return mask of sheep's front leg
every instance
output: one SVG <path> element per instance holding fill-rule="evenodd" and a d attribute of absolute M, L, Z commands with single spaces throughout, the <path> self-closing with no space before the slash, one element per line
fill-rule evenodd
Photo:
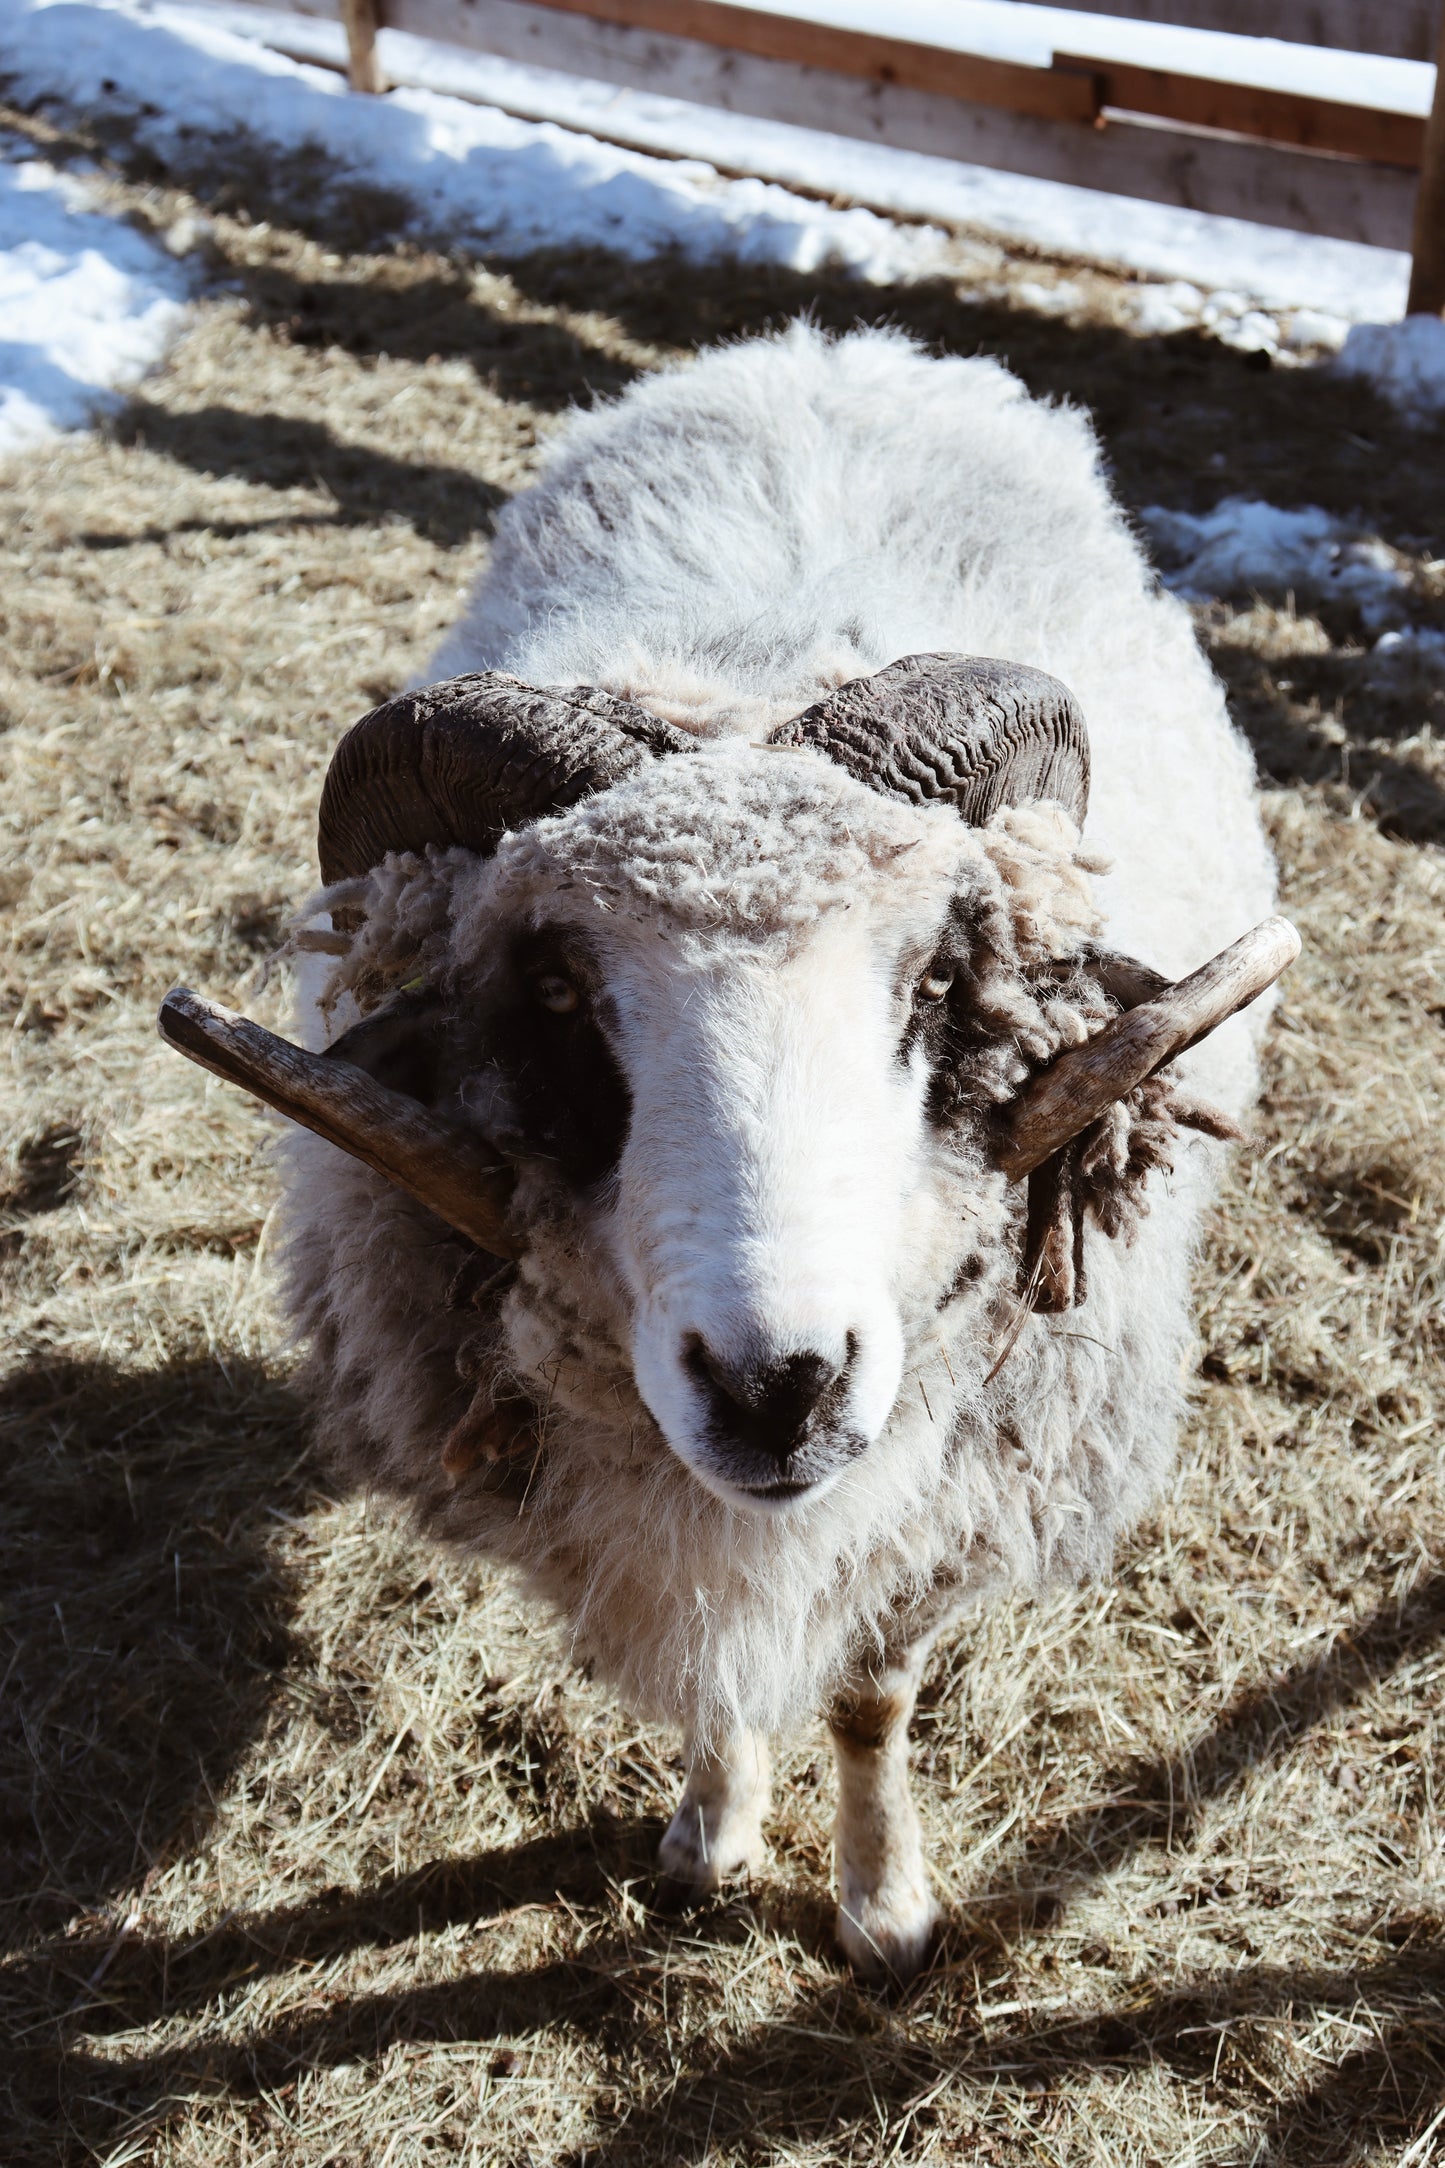
<path fill-rule="evenodd" d="M 839 1789 L 835 1836 L 835 1860 L 839 1894 L 838 1939 L 858 1973 L 877 1981 L 909 1981 L 924 1965 L 939 1915 L 924 1859 L 921 1830 L 908 1785 L 908 1731 L 926 1651 L 922 1646 L 871 1675 L 860 1675 L 835 1703 L 828 1716 L 835 1749 Z"/>
<path fill-rule="evenodd" d="M 690 1725 L 685 1743 L 687 1772 L 682 1799 L 661 1842 L 658 1862 L 673 1886 L 701 1892 L 716 1889 L 740 1873 L 760 1870 L 768 1854 L 761 1827 L 769 1805 L 771 1769 L 767 1741 L 758 1733 L 743 1730 L 715 1743 L 705 1752 L 696 1745 Z"/>

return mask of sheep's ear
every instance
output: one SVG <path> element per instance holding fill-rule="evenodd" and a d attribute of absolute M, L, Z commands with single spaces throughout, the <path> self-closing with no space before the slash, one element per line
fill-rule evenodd
<path fill-rule="evenodd" d="M 348 1041 L 364 1055 L 367 1045 L 359 1027 L 331 1049 L 331 1058 L 298 1048 L 240 1015 L 178 986 L 166 995 L 157 1018 L 161 1037 L 174 1049 L 354 1157 L 409 1194 L 478 1247 L 499 1258 L 522 1255 L 522 1245 L 509 1220 L 515 1175 L 482 1141 L 472 1127 L 443 1108 L 426 1109 L 409 1096 L 384 1086 L 358 1063 L 341 1057 Z M 386 1060 L 379 1033 L 371 1038 L 373 1058 Z M 414 1014 L 415 1033 L 425 1035 Z"/>
<path fill-rule="evenodd" d="M 1151 966 L 1128 954 L 1091 943 L 1085 946 L 1081 959 L 1086 970 L 1120 1010 L 1128 1011 L 1163 994 L 1171 984 L 1168 978 Z"/>
<path fill-rule="evenodd" d="M 441 1094 L 444 1063 L 444 1006 L 441 996 L 430 989 L 402 994 L 349 1029 L 326 1049 L 326 1057 L 354 1065 L 394 1092 L 428 1106 L 436 1104 Z"/>

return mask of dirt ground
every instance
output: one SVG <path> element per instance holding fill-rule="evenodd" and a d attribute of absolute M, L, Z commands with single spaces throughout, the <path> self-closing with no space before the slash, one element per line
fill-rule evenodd
<path fill-rule="evenodd" d="M 323 200 L 303 168 L 270 177 L 233 145 L 178 184 L 116 154 L 114 200 L 156 230 L 200 239 L 212 283 L 174 357 L 107 429 L 16 461 L 0 502 L 0 901 L 5 919 L 0 1514 L 0 2158 L 7 2168 L 76 2163 L 404 2168 L 423 2161 L 608 2167 L 972 2160 L 995 2164 L 1398 2163 L 1445 2159 L 1445 1938 L 1440 1713 L 1445 1614 L 1442 1056 L 1445 1052 L 1445 668 L 1373 655 L 1349 614 L 1305 594 L 1221 597 L 1197 615 L 1258 755 L 1288 908 L 1307 941 L 1274 1030 L 1258 1148 L 1241 1158 L 1199 1273 L 1199 1406 L 1171 1495 L 1100 1586 L 983 1618 L 937 1660 L 917 1720 L 917 1787 L 951 1917 L 938 1965 L 902 2000 L 856 1988 L 830 1946 L 828 1757 L 820 1730 L 784 1757 L 773 1871 L 757 1885 L 681 1919 L 649 1909 L 649 1861 L 676 1786 L 675 1741 L 641 1729 L 563 1665 L 550 1630 L 483 1569 L 429 1551 L 330 1488 L 311 1457 L 268 1284 L 273 1187 L 258 1113 L 157 1046 L 154 1008 L 177 978 L 278 1020 L 286 991 L 257 968 L 310 883 L 318 783 L 339 729 L 423 662 L 486 552 L 488 527 L 560 412 L 709 341 L 813 311 L 826 324 L 891 319 L 940 349 L 1002 353 L 1033 386 L 1093 410 L 1125 501 L 1201 510 L 1232 491 L 1328 508 L 1402 552 L 1417 623 L 1445 625 L 1445 455 L 1321 373 L 1262 367 L 1199 336 L 1135 337 L 1112 275 L 965 248 L 957 277 L 890 291 L 780 273 L 553 258 L 495 265 L 385 246 L 386 204 Z M 1085 299 L 1054 315 L 1018 295 L 1065 275 Z"/>

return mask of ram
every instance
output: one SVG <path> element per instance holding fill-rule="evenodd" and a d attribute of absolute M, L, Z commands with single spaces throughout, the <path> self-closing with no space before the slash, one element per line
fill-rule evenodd
<path fill-rule="evenodd" d="M 297 1119 L 286 1161 L 289 1295 L 323 1440 L 354 1479 L 408 1502 L 426 1530 L 513 1566 L 567 1621 L 575 1650 L 639 1710 L 685 1727 L 688 1775 L 661 1857 L 674 1881 L 707 1887 L 762 1861 L 770 1737 L 826 1709 L 837 1751 L 839 1939 L 861 1971 L 908 1977 L 925 1959 L 937 1916 L 906 1776 L 908 1722 L 924 1658 L 945 1624 L 984 1596 L 1097 1572 L 1169 1470 L 1191 1362 L 1190 1260 L 1221 1147 L 1254 1096 L 1261 994 L 1299 945 L 1279 919 L 1247 761 L 1179 603 L 1158 591 L 1106 486 L 1085 420 L 1034 401 L 994 362 L 929 359 L 898 335 L 794 330 L 653 378 L 564 429 L 535 488 L 508 507 L 487 569 L 427 688 L 391 699 L 342 738 L 320 800 L 321 895 L 303 934 L 308 1051 L 178 990 L 162 1012 L 167 1037 Z"/>

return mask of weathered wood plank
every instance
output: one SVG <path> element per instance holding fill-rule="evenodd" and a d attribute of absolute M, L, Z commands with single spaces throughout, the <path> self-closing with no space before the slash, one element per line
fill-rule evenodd
<path fill-rule="evenodd" d="M 1424 117 L 1360 106 L 1290 91 L 1222 81 L 1072 53 L 1055 52 L 1055 65 L 1092 73 L 1098 82 L 1103 106 L 1280 143 L 1418 170 L 1426 134 Z"/>
<path fill-rule="evenodd" d="M 1409 246 L 1415 180 L 1403 170 L 1253 142 L 1193 134 L 1147 122 L 1112 122 L 1102 130 L 997 109 L 920 89 L 716 49 L 693 40 L 618 27 L 526 0 L 386 0 L 387 23 L 421 36 L 584 77 L 846 137 L 1142 199 L 1398 249 Z M 607 131 L 615 140 L 628 141 L 628 116 L 621 108 L 609 117 Z M 769 178 L 765 161 L 752 169 Z"/>
<path fill-rule="evenodd" d="M 379 24 L 377 0 L 342 0 L 342 16 L 347 34 L 348 54 L 348 79 L 353 90 L 369 94 L 379 94 L 386 88 L 376 51 L 376 40 Z"/>
<path fill-rule="evenodd" d="M 1260 0 L 1050 0 L 1054 6 L 1117 18 L 1256 37 L 1267 36 L 1287 42 L 1425 61 L 1433 59 L 1438 25 L 1445 19 L 1445 0 L 1277 0 L 1264 19 Z M 286 11 L 322 19 L 339 19 L 342 0 L 273 0 Z"/>
<path fill-rule="evenodd" d="M 1422 61 L 1433 59 L 1442 0 L 1274 0 L 1266 7 L 1261 0 L 1050 0 L 1054 6 L 1123 19 L 1258 37 L 1265 36 L 1293 43 Z"/>
<path fill-rule="evenodd" d="M 1441 15 L 1437 50 L 1437 72 L 1432 113 L 1428 124 L 1417 196 L 1412 241 L 1412 269 L 1407 314 L 1445 314 L 1445 13 Z"/>
<path fill-rule="evenodd" d="M 895 37 L 798 19 L 722 0 L 540 0 L 556 12 L 643 34 L 659 33 L 757 59 L 789 62 L 867 81 L 921 89 L 1006 110 L 1058 120 L 1093 121 L 1098 103 L 1087 77 L 935 47 Z"/>

